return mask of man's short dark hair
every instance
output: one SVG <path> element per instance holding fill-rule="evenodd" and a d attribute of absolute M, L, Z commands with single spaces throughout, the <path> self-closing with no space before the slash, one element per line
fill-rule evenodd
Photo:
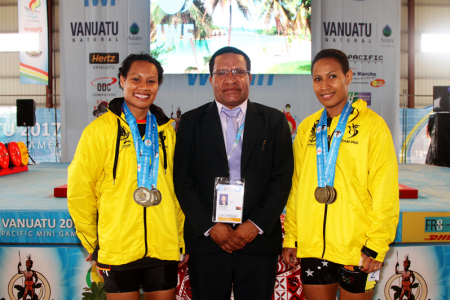
<path fill-rule="evenodd" d="M 335 49 L 324 49 L 315 55 L 317 56 L 315 56 L 311 65 L 311 75 L 313 72 L 313 68 L 315 63 L 319 60 L 325 58 L 330 58 L 334 59 L 340 63 L 343 73 L 346 74 L 350 70 L 347 55 L 343 52 L 339 50 Z"/>
<path fill-rule="evenodd" d="M 119 80 L 119 86 L 123 91 L 123 88 L 120 83 L 120 76 L 126 78 L 129 71 L 133 62 L 138 61 L 147 61 L 155 65 L 156 68 L 158 73 L 158 84 L 160 87 L 163 82 L 163 73 L 164 71 L 160 63 L 154 58 L 150 55 L 144 52 L 139 53 L 141 54 L 131 54 L 127 57 L 123 61 L 119 70 L 118 76 Z"/>
<path fill-rule="evenodd" d="M 212 56 L 209 62 L 209 66 L 210 74 L 212 74 L 214 67 L 215 58 L 220 55 L 228 53 L 232 53 L 242 55 L 244 58 L 246 62 L 247 71 L 251 71 L 251 63 L 250 59 L 246 53 L 241 50 L 234 47 L 226 46 L 216 51 Z"/>

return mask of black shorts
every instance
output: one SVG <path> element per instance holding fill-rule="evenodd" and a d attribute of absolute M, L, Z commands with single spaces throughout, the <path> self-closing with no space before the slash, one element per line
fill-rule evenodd
<path fill-rule="evenodd" d="M 102 272 L 105 284 L 106 293 L 122 293 L 139 291 L 142 286 L 143 292 L 150 292 L 174 289 L 177 285 L 177 281 L 178 263 L 174 263 L 172 264 L 164 265 L 156 267 L 119 271 L 112 271 L 102 270 Z"/>
<path fill-rule="evenodd" d="M 303 284 L 308 285 L 321 285 L 339 283 L 340 287 L 351 293 L 362 293 L 370 291 L 374 289 L 376 282 L 368 276 L 371 275 L 360 270 L 361 268 L 357 266 L 346 266 L 315 258 L 301 258 L 301 279 Z"/>

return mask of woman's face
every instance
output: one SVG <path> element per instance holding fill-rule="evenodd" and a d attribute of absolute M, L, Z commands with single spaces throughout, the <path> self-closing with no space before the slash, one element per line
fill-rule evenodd
<path fill-rule="evenodd" d="M 127 105 L 133 115 L 137 118 L 136 114 L 139 116 L 144 114 L 144 118 L 150 106 L 155 100 L 159 88 L 158 79 L 158 72 L 155 65 L 147 61 L 136 61 L 132 63 L 130 68 L 126 77 L 120 76 L 120 83 L 124 90 L 124 98 Z"/>
<path fill-rule="evenodd" d="M 348 96 L 348 86 L 351 82 L 352 78 L 352 71 L 348 71 L 347 74 L 344 74 L 342 67 L 336 59 L 332 58 L 323 58 L 316 62 L 313 68 L 313 87 L 317 98 L 320 102 L 327 110 L 332 109 L 342 110 L 346 103 Z"/>

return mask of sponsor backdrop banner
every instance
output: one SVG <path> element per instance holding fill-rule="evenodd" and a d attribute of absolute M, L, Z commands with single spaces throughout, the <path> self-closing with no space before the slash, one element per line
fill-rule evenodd
<path fill-rule="evenodd" d="M 36 163 L 47 162 L 60 162 L 60 147 L 56 142 L 61 140 L 60 125 L 60 110 L 56 109 L 56 115 L 57 123 L 55 120 L 55 113 L 54 109 L 42 108 L 38 108 L 36 111 L 36 123 L 34 127 L 29 127 L 28 134 L 28 139 L 29 143 L 28 148 L 30 154 Z M 16 116 L 16 107 L 0 107 L 0 142 L 5 144 L 11 142 L 16 142 L 23 141 L 26 145 L 27 136 L 26 127 L 17 127 Z"/>
<path fill-rule="evenodd" d="M 400 135 L 399 133 L 400 153 L 400 162 L 405 163 L 416 163 L 425 164 L 426 159 L 431 140 L 427 133 L 428 127 L 429 116 L 433 109 L 431 106 L 420 109 L 415 109 L 401 108 L 399 113 Z"/>
<path fill-rule="evenodd" d="M 450 299 L 450 246 L 414 246 L 406 245 L 392 247 L 387 254 L 384 262 L 384 266 L 381 271 L 380 280 L 377 284 L 374 294 L 373 299 L 378 300 L 412 299 L 421 300 L 441 300 Z"/>
<path fill-rule="evenodd" d="M 46 244 L 79 244 L 80 242 L 76 235 L 74 224 L 69 213 L 65 211 L 57 212 L 52 212 L 42 211 L 38 212 L 28 211 L 0 211 L 0 244 L 19 243 Z"/>
<path fill-rule="evenodd" d="M 354 81 L 350 88 L 350 97 L 364 99 L 372 109 L 385 119 L 393 135 L 396 148 L 398 150 L 398 96 L 399 82 L 400 0 L 382 2 L 345 0 L 334 1 L 312 1 L 316 7 L 311 9 L 313 25 L 312 43 L 313 55 L 323 48 L 342 48 L 343 43 L 321 42 L 326 38 L 322 23 L 330 24 L 326 34 L 337 33 L 337 23 L 351 23 L 353 37 L 345 52 L 350 56 L 352 70 L 356 73 Z M 122 4 L 109 0 L 99 1 L 96 7 L 93 1 L 85 0 L 89 5 L 85 7 L 76 2 L 65 2 L 60 4 L 61 24 L 62 85 L 63 145 L 62 160 L 70 162 L 73 158 L 77 144 L 83 130 L 103 108 L 113 97 L 123 96 L 123 92 L 119 90 L 117 81 L 118 65 L 126 55 L 112 47 L 118 43 L 123 44 L 124 39 L 111 36 L 111 40 L 99 41 L 100 36 L 94 36 L 92 26 L 101 26 L 99 22 L 116 22 L 122 18 L 112 13 L 106 18 L 87 19 L 92 12 L 114 11 Z M 291 127 L 293 139 L 296 134 L 296 128 L 304 118 L 322 108 L 314 94 L 311 75 L 253 74 L 250 90 L 250 100 L 279 109 L 285 113 Z M 190 74 L 166 74 L 157 96 L 155 104 L 161 107 L 168 116 L 178 121 L 181 114 L 213 100 L 214 96 L 209 80 L 209 74 L 201 74 L 194 72 Z M 129 27 L 118 25 L 120 35 L 125 30 L 127 38 L 132 36 L 130 29 L 133 22 L 140 24 L 149 20 L 148 12 L 144 18 L 124 21 Z M 149 52 L 149 47 L 143 44 L 133 48 L 133 52 L 144 51 Z M 162 65 L 170 70 L 169 57 L 162 56 Z M 163 28 L 170 18 L 159 20 L 155 27 Z M 104 53 L 101 59 L 94 61 L 90 55 L 99 52 Z M 119 52 L 118 62 L 107 62 L 115 52 Z M 382 33 L 387 23 L 390 27 L 389 39 Z M 363 47 L 361 39 L 367 33 L 371 39 L 363 38 L 369 44 Z M 270 56 L 278 54 L 269 52 L 267 60 L 275 59 Z M 159 51 L 156 44 L 152 45 L 152 51 Z M 237 32 L 232 32 L 231 45 L 240 47 L 233 43 L 233 35 Z M 106 50 L 98 50 L 98 47 L 110 47 Z M 228 42 L 225 38 L 222 46 L 227 46 Z M 253 63 L 257 64 L 258 59 L 255 55 Z M 255 64 L 254 72 L 258 73 L 258 69 Z M 386 8 L 382 16 L 381 7 Z"/>
<path fill-rule="evenodd" d="M 148 52 L 150 40 L 150 0 L 121 1 L 111 0 L 86 0 L 84 1 L 61 1 L 60 6 L 61 50 L 61 81 L 63 121 L 63 127 L 68 128 L 63 137 L 63 145 L 70 150 L 71 156 L 67 161 L 71 160 L 82 131 L 95 117 L 99 110 L 103 109 L 105 104 L 113 98 L 122 94 L 118 84 L 117 76 L 120 62 L 130 53 Z"/>
<path fill-rule="evenodd" d="M 38 247 L 16 246 L 18 247 L 0 247 L 0 297 L 7 299 L 18 300 L 23 296 L 25 288 L 25 276 L 31 276 L 35 284 L 32 290 L 40 299 L 81 300 L 83 297 L 82 293 L 87 293 L 87 297 L 91 296 L 93 283 L 103 282 L 102 274 L 92 263 L 84 261 L 87 253 L 81 246 L 69 247 Z M 420 246 L 399 245 L 391 247 L 387 255 L 380 275 L 380 279 L 375 288 L 373 299 L 378 300 L 413 299 L 422 300 L 445 300 L 450 299 L 450 246 L 438 245 Z M 301 283 L 292 278 L 278 278 L 275 290 L 276 299 L 289 299 L 294 294 L 294 299 L 304 299 L 300 295 L 302 290 Z M 183 269 L 179 271 L 179 285 L 177 289 L 176 300 L 187 300 L 191 299 L 188 276 Z M 289 294 L 281 290 L 289 285 Z M 29 270 L 27 275 L 27 262 Z"/>
<path fill-rule="evenodd" d="M 39 51 L 19 51 L 20 61 L 20 84 L 33 84 L 48 85 L 48 37 L 47 14 L 47 2 L 43 0 L 18 0 L 18 14 L 19 34 L 35 33 L 39 34 Z"/>
<path fill-rule="evenodd" d="M 382 116 L 388 125 L 394 138 L 395 149 L 398 149 L 399 123 L 399 105 L 398 101 L 400 78 L 400 21 L 401 11 L 400 0 L 314 0 L 312 4 L 312 55 L 317 54 L 321 49 L 332 48 L 341 50 L 349 56 L 350 67 L 353 72 L 353 79 L 349 91 L 368 102 L 370 108 Z"/>

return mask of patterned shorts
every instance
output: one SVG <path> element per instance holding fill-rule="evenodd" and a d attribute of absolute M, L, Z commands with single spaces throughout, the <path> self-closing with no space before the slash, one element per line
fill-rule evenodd
<path fill-rule="evenodd" d="M 364 293 L 373 290 L 377 282 L 371 278 L 370 274 L 360 271 L 361 267 L 355 266 L 346 266 L 328 261 L 315 258 L 301 258 L 301 279 L 303 284 L 308 285 L 321 285 L 339 283 L 340 287 L 351 293 Z"/>

